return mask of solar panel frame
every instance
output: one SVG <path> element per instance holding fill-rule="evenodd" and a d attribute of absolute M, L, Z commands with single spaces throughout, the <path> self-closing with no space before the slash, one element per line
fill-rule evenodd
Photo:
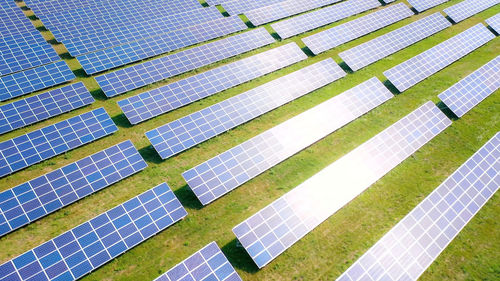
<path fill-rule="evenodd" d="M 73 203 L 85 197 L 109 186 L 146 168 L 147 164 L 134 146 L 131 141 L 127 140 L 98 152 L 58 169 L 4 191 L 0 193 L 0 210 L 5 216 L 6 224 L 2 227 L 0 222 L 0 237 L 19 228 Z"/>
<path fill-rule="evenodd" d="M 498 34 L 500 34 L 500 13 L 497 14 L 485 20 L 485 21 L 490 27 L 491 28 Z"/>
<path fill-rule="evenodd" d="M 450 0 L 408 0 L 408 3 L 420 13 L 426 10 L 442 4 Z"/>
<path fill-rule="evenodd" d="M 10 51 L 2 50 L 0 54 L 0 75 L 6 75 L 20 71 L 59 61 L 60 57 L 52 47 L 51 45 L 47 44 L 42 44 L 38 45 L 34 45 L 26 46 L 23 48 L 11 49 Z"/>
<path fill-rule="evenodd" d="M 245 13 L 247 11 L 271 5 L 277 3 L 282 2 L 287 0 L 255 0 L 253 1 L 217 1 L 221 3 L 219 3 L 229 15 L 236 15 Z"/>
<path fill-rule="evenodd" d="M 186 171 L 182 175 L 190 188 L 203 205 L 207 205 L 262 173 L 337 130 L 382 104 L 393 97 L 391 93 L 378 79 L 374 77 L 276 126 L 222 153 Z"/>
<path fill-rule="evenodd" d="M 461 2 L 449 7 L 445 8 L 443 11 L 456 23 L 463 21 L 465 19 L 470 17 L 499 3 L 500 3 L 500 0 L 465 0 Z"/>
<path fill-rule="evenodd" d="M 238 225 L 233 228 L 233 232 L 244 248 L 259 268 L 263 267 L 352 200 L 450 125 L 451 121 L 431 102 L 427 102 L 417 109 L 327 167 Z"/>
<path fill-rule="evenodd" d="M 495 193 L 500 186 L 500 133 L 498 133 L 491 139 L 432 192 L 341 275 L 337 280 L 343 281 L 366 280 L 362 278 L 372 280 L 417 280 L 440 254 Z"/>

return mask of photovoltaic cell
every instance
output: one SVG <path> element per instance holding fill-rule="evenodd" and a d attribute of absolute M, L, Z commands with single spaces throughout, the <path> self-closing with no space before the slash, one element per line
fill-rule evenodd
<path fill-rule="evenodd" d="M 393 85 L 401 92 L 402 92 L 444 68 L 473 51 L 496 37 L 482 24 L 478 24 L 445 41 L 404 62 L 384 72 L 384 74 Z"/>
<path fill-rule="evenodd" d="M 155 281 L 174 281 L 181 280 L 200 281 L 204 280 L 231 281 L 240 281 L 242 280 L 227 259 L 215 242 L 212 242 L 207 245 L 171 269 L 154 280 Z"/>
<path fill-rule="evenodd" d="M 444 9 L 443 11 L 455 22 L 457 23 L 480 12 L 489 8 L 499 3 L 500 3 L 500 0 L 464 0 L 464 1 Z"/>
<path fill-rule="evenodd" d="M 496 15 L 487 19 L 486 22 L 495 32 L 500 33 L 500 13 Z"/>
<path fill-rule="evenodd" d="M 389 90 L 375 77 L 365 82 L 308 110 L 303 113 L 244 142 L 183 173 L 183 177 L 202 204 L 206 205 L 279 163 L 290 157 L 364 114 L 393 97 Z"/>
<path fill-rule="evenodd" d="M 414 22 L 364 43 L 338 54 L 350 68 L 355 71 L 375 62 L 430 36 L 452 25 L 447 19 L 438 12 Z"/>
<path fill-rule="evenodd" d="M 0 106 L 0 134 L 8 132 L 61 114 L 93 103 L 94 99 L 82 82 L 70 85 L 18 101 Z"/>
<path fill-rule="evenodd" d="M 251 1 L 218 1 L 216 2 L 220 2 L 216 4 L 221 4 L 228 14 L 232 15 L 236 15 L 241 14 L 247 11 L 248 11 L 262 7 L 271 5 L 276 3 L 286 1 L 284 0 L 255 0 Z M 215 4 L 211 4 L 209 5 L 213 5 Z"/>
<path fill-rule="evenodd" d="M 452 123 L 432 102 L 428 102 L 419 108 L 358 147 L 287 193 L 240 224 L 233 228 L 233 232 L 259 268 L 263 267 L 349 202 L 446 128 Z"/>
<path fill-rule="evenodd" d="M 302 40 L 315 55 L 365 35 L 411 16 L 413 13 L 405 4 L 400 3 L 395 5 L 387 7 L 383 9 L 364 16 L 315 34 L 309 36 L 302 39 Z"/>
<path fill-rule="evenodd" d="M 4 101 L 16 97 L 39 90 L 54 86 L 71 80 L 75 78 L 75 76 L 64 60 L 58 62 L 46 65 L 5 76 L 0 77 L 0 101 Z"/>
<path fill-rule="evenodd" d="M 408 0 L 408 3 L 419 12 L 422 12 L 426 10 L 439 5 L 448 1 L 449 0 Z"/>
<path fill-rule="evenodd" d="M 159 127 L 146 133 L 147 137 L 163 160 L 235 127 L 313 91 L 343 77 L 347 74 L 331 59 L 326 59 L 260 86 L 189 115 Z"/>
<path fill-rule="evenodd" d="M 101 75 L 96 77 L 96 81 L 107 96 L 110 97 L 174 76 L 242 53 L 276 42 L 264 28 L 259 28 L 216 41 L 143 63 Z"/>
<path fill-rule="evenodd" d="M 500 88 L 500 55 L 455 84 L 437 96 L 459 117 L 461 117 L 466 113 L 494 92 Z"/>
<path fill-rule="evenodd" d="M 107 113 L 102 107 L 94 110 L 71 118 L 15 138 L 0 143 L 0 177 L 17 171 L 47 159 L 103 137 L 117 131 L 118 129 L 113 122 Z"/>
<path fill-rule="evenodd" d="M 0 271 L 3 275 L 0 279 L 1 281 L 40 280 L 76 280 L 137 245 L 178 221 L 187 215 L 186 211 L 170 189 L 167 184 L 163 183 L 88 221 L 5 263 L 0 266 Z"/>
<path fill-rule="evenodd" d="M 344 2 L 295 17 L 271 24 L 271 26 L 278 34 L 283 39 L 291 37 L 320 27 L 337 21 L 362 12 L 378 7 L 381 5 L 379 1 L 375 0 L 350 0 L 345 2 Z"/>
<path fill-rule="evenodd" d="M 342 281 L 367 280 L 417 280 L 439 255 L 496 192 L 500 186 L 500 133 L 498 133 L 490 140 L 429 195 L 360 258 L 344 273 L 337 280 Z"/>
<path fill-rule="evenodd" d="M 120 101 L 118 103 L 127 118 L 133 125 L 193 102 L 246 82 L 297 62 L 306 59 L 307 57 L 296 43 L 289 43 L 289 44 L 272 49 L 259 54 L 218 67 L 207 71 L 140 94 Z"/>
<path fill-rule="evenodd" d="M 0 210 L 5 214 L 6 222 L 4 226 L 0 226 L 0 236 L 19 228 L 59 209 L 69 205 L 87 196 L 119 181 L 146 168 L 147 165 L 130 140 L 125 141 L 61 168 L 0 193 Z"/>

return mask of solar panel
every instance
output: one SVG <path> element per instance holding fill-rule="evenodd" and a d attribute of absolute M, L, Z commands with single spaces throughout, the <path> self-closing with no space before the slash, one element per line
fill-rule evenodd
<path fill-rule="evenodd" d="M 356 71 L 409 46 L 434 34 L 452 25 L 447 19 L 438 12 L 395 30 L 380 36 L 343 52 L 339 53 L 339 55 L 352 70 Z"/>
<path fill-rule="evenodd" d="M 256 0 L 252 1 L 218 1 L 226 11 L 228 14 L 232 15 L 236 15 L 241 14 L 247 11 L 248 11 L 262 7 L 267 6 L 280 2 L 287 1 L 285 0 Z"/>
<path fill-rule="evenodd" d="M 0 36 L 8 36 L 31 31 L 35 28 L 34 27 L 30 20 L 26 17 L 20 9 L 16 7 L 17 8 L 10 8 L 0 13 L 2 16 L 0 22 Z"/>
<path fill-rule="evenodd" d="M 500 13 L 494 16 L 487 19 L 486 22 L 495 32 L 500 33 Z"/>
<path fill-rule="evenodd" d="M 35 123 L 90 104 L 94 102 L 94 99 L 81 81 L 67 86 L 11 103 L 0 106 L 0 134 L 5 133 Z"/>
<path fill-rule="evenodd" d="M 13 51 L 14 52 L 1 51 L 0 58 L 0 75 L 5 75 L 24 70 L 46 64 L 61 60 L 60 58 L 51 45 L 47 44 L 42 45 L 37 45 Z"/>
<path fill-rule="evenodd" d="M 251 139 L 224 152 L 187 171 L 182 174 L 191 189 L 202 204 L 206 205 L 279 163 L 290 157 L 364 114 L 393 97 L 389 90 L 375 77 L 308 110 L 256 136 Z"/>
<path fill-rule="evenodd" d="M 159 127 L 146 133 L 147 137 L 163 160 L 165 159 L 248 121 L 311 92 L 347 75 L 332 59 L 326 59 L 250 90 L 194 113 Z"/>
<path fill-rule="evenodd" d="M 432 102 L 428 102 L 341 158 L 232 229 L 235 235 L 259 268 L 263 267 L 312 230 L 317 226 L 412 154 L 451 124 L 451 122 Z"/>
<path fill-rule="evenodd" d="M 397 0 L 383 0 L 383 2 L 389 4 L 387 3 L 391 3 Z"/>
<path fill-rule="evenodd" d="M 445 41 L 384 72 L 384 74 L 393 85 L 401 92 L 402 92 L 442 69 L 493 39 L 495 37 L 483 24 L 478 24 Z"/>
<path fill-rule="evenodd" d="M 404 3 L 398 3 L 400 4 L 393 5 L 364 16 L 315 34 L 309 36 L 301 39 L 314 54 L 318 54 L 338 46 L 342 44 L 363 36 L 381 28 L 392 24 L 413 15 L 413 13 Z"/>
<path fill-rule="evenodd" d="M 448 1 L 449 0 L 408 0 L 408 3 L 419 12 L 422 12 L 426 10 L 439 5 Z"/>
<path fill-rule="evenodd" d="M 147 58 L 178 49 L 206 41 L 246 29 L 247 27 L 239 17 L 225 17 L 217 20 L 164 34 L 103 50 L 83 55 L 77 58 L 80 63 L 87 74 L 92 74 Z"/>
<path fill-rule="evenodd" d="M 118 104 L 131 124 L 136 124 L 188 104 L 259 77 L 295 63 L 306 59 L 307 57 L 296 43 L 289 43 L 289 44 L 281 46 L 229 64 L 177 81 L 156 89 L 151 90 L 129 98 L 119 101 Z"/>
<path fill-rule="evenodd" d="M 29 31 L 22 33 L 17 33 L 13 35 L 8 35 L 0 37 L 0 49 L 2 56 L 4 52 L 14 52 L 22 50 L 23 48 L 41 45 L 48 44 L 43 37 L 39 31 L 35 29 Z"/>
<path fill-rule="evenodd" d="M 500 55 L 483 66 L 438 95 L 438 96 L 458 117 L 462 117 L 466 113 L 494 92 L 500 88 Z"/>
<path fill-rule="evenodd" d="M 381 5 L 379 1 L 375 0 L 351 0 L 344 2 L 295 17 L 275 23 L 271 24 L 271 26 L 277 33 L 283 39 L 291 37 L 320 27 L 337 21 L 362 12 L 378 7 Z"/>
<path fill-rule="evenodd" d="M 480 12 L 489 8 L 499 3 L 500 3 L 500 0 L 464 0 L 464 1 L 444 9 L 443 11 L 456 23 L 457 23 Z"/>
<path fill-rule="evenodd" d="M 353 280 L 416 280 L 422 274 L 500 187 L 500 133 L 498 133 L 490 140 L 429 195 L 360 258 L 344 273 L 337 280 L 342 281 Z"/>
<path fill-rule="evenodd" d="M 4 101 L 16 97 L 39 90 L 54 86 L 71 80 L 75 78 L 75 76 L 64 60 L 58 62 L 46 65 L 5 76 L 0 77 L 0 101 Z"/>
<path fill-rule="evenodd" d="M 155 281 L 172 281 L 183 280 L 200 281 L 204 280 L 231 281 L 241 281 L 241 279 L 215 242 L 212 242 L 207 245 L 171 269 L 154 280 Z"/>
<path fill-rule="evenodd" d="M 55 211 L 71 204 L 87 196 L 111 185 L 146 168 L 147 164 L 130 141 L 125 141 L 46 174 L 0 193 L 0 210 L 5 214 L 6 224 L 0 227 L 0 237 Z"/>
<path fill-rule="evenodd" d="M 107 96 L 110 97 L 177 75 L 212 63 L 258 48 L 275 42 L 271 35 L 263 28 L 259 28 L 196 47 L 143 63 L 132 66 L 102 75 L 96 77 L 96 81 Z"/>
<path fill-rule="evenodd" d="M 40 129 L 14 138 L 0 143 L 0 177 L 17 171 L 47 159 L 103 137 L 117 131 L 118 129 L 113 122 L 107 113 L 102 107 Z"/>
<path fill-rule="evenodd" d="M 170 226 L 187 215 L 185 210 L 167 184 L 163 183 L 68 231 L 21 255 L 1 265 L 0 270 L 6 278 L 2 280 L 75 280 L 89 273 L 109 261 Z"/>

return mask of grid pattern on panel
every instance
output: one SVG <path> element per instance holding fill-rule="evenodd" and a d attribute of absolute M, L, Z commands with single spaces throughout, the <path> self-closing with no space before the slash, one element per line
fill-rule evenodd
<path fill-rule="evenodd" d="M 0 270 L 3 274 L 0 281 L 13 280 L 75 280 L 89 273 L 109 261 L 170 226 L 187 215 L 186 211 L 170 189 L 167 184 L 163 183 L 64 233 L 29 251 L 1 265 Z"/>
<path fill-rule="evenodd" d="M 13 35 L 8 35 L 0 37 L 0 54 L 3 54 L 5 52 L 13 52 L 18 51 L 24 48 L 27 48 L 44 44 L 48 44 L 43 37 L 39 31 L 35 29 L 22 33 L 18 33 Z"/>
<path fill-rule="evenodd" d="M 413 15 L 413 13 L 404 3 L 400 3 L 393 6 L 390 6 L 383 9 L 361 17 L 318 33 L 312 35 L 304 38 L 302 40 L 315 55 L 365 35 Z"/>
<path fill-rule="evenodd" d="M 0 193 L 0 210 L 5 214 L 6 224 L 3 228 L 0 223 L 0 236 L 30 223 L 40 218 L 104 188 L 144 169 L 148 166 L 134 146 L 131 141 L 125 141 L 61 168 Z"/>
<path fill-rule="evenodd" d="M 382 4 L 377 0 L 351 0 L 344 2 L 315 11 L 271 24 L 271 26 L 278 34 L 283 39 L 291 37 L 320 27 L 337 21 L 348 17 L 380 6 Z"/>
<path fill-rule="evenodd" d="M 207 71 L 140 94 L 120 101 L 118 103 L 127 118 L 132 124 L 136 124 L 172 110 L 209 96 L 285 67 L 307 58 L 307 57 L 296 43 L 289 43 L 289 44 L 275 48 L 253 56 L 240 60 Z"/>
<path fill-rule="evenodd" d="M 366 280 L 416 280 L 432 263 L 498 189 L 500 185 L 500 133 L 499 132 L 451 175 L 361 257 L 344 273 L 336 280 L 343 281 Z"/>
<path fill-rule="evenodd" d="M 355 71 L 375 62 L 430 36 L 452 25 L 447 19 L 438 12 L 428 16 L 412 23 L 390 32 L 338 54 L 350 68 Z"/>
<path fill-rule="evenodd" d="M 118 130 L 117 128 L 107 113 L 102 107 L 43 128 L 0 143 L 0 177 L 9 174 L 80 146 L 110 134 Z"/>
<path fill-rule="evenodd" d="M 95 101 L 82 82 L 73 84 L 31 97 L 0 106 L 0 134 L 8 132 L 61 114 L 92 103 Z"/>
<path fill-rule="evenodd" d="M 215 242 L 211 242 L 206 246 L 201 249 L 154 280 L 155 281 L 174 281 L 181 280 L 200 281 L 204 280 L 223 281 L 240 281 L 242 280 L 227 259 Z"/>
<path fill-rule="evenodd" d="M 147 58 L 178 49 L 206 41 L 246 29 L 246 25 L 237 17 L 228 17 L 183 29 L 123 45 L 80 56 L 77 58 L 80 63 L 87 74 L 92 74 L 123 65 Z"/>
<path fill-rule="evenodd" d="M 275 258 L 338 210 L 391 170 L 452 123 L 432 102 L 428 102 L 416 110 L 344 156 L 240 224 L 233 228 L 233 232 L 260 269 Z"/>
<path fill-rule="evenodd" d="M 248 121 L 328 84 L 347 75 L 332 59 L 327 59 L 272 81 L 194 113 L 164 125 L 146 133 L 147 137 L 163 160 L 165 159 Z"/>
<path fill-rule="evenodd" d="M 419 12 L 422 12 L 426 10 L 439 5 L 448 1 L 449 0 L 408 0 L 408 3 Z"/>
<path fill-rule="evenodd" d="M 69 81 L 75 78 L 75 76 L 64 60 L 55 63 L 46 65 L 5 76 L 0 77 L 0 101 L 4 101 L 16 97 L 39 90 L 43 89 Z"/>
<path fill-rule="evenodd" d="M 461 117 L 466 113 L 494 92 L 500 88 L 500 55 L 469 75 L 437 96 L 459 117 Z"/>
<path fill-rule="evenodd" d="M 9 36 L 26 33 L 33 31 L 34 27 L 31 22 L 18 7 L 14 8 L 11 8 L 4 11 L 0 12 L 0 36 Z"/>
<path fill-rule="evenodd" d="M 430 76 L 490 41 L 496 37 L 482 24 L 478 24 L 447 40 L 400 64 L 384 72 L 384 74 L 393 85 L 401 92 L 402 92 Z"/>
<path fill-rule="evenodd" d="M 261 28 L 239 34 L 213 42 L 186 50 L 170 55 L 132 66 L 102 75 L 96 77 L 96 81 L 107 96 L 110 97 L 177 75 L 206 65 L 240 54 L 273 43 L 274 39 L 264 28 Z"/>
<path fill-rule="evenodd" d="M 244 12 L 267 6 L 280 2 L 287 1 L 285 0 L 254 0 L 252 1 L 218 1 L 227 12 L 231 15 L 236 15 L 244 13 Z M 210 5 L 214 5 L 213 3 Z"/>
<path fill-rule="evenodd" d="M 245 12 L 245 14 L 252 24 L 256 26 L 260 25 L 284 18 L 321 7 L 341 1 L 342 0 L 286 0 L 288 1 L 279 2 L 272 5 L 267 6 L 259 8 Z"/>
<path fill-rule="evenodd" d="M 496 15 L 487 19 L 486 22 L 495 32 L 500 33 L 500 13 Z"/>
<path fill-rule="evenodd" d="M 42 65 L 54 62 L 60 60 L 59 56 L 52 47 L 52 46 L 44 42 L 43 44 L 30 45 L 20 46 L 25 44 L 19 44 L 17 49 L 11 48 L 10 50 L 0 50 L 0 75 L 5 75 Z M 13 48 L 14 45 L 9 45 Z"/>
<path fill-rule="evenodd" d="M 389 90 L 376 78 L 373 78 L 301 114 L 239 145 L 234 147 L 203 163 L 183 173 L 183 177 L 202 204 L 206 205 L 270 168 L 359 117 L 393 97 Z"/>
<path fill-rule="evenodd" d="M 500 3 L 500 0 L 464 0 L 464 1 L 444 9 L 443 11 L 455 22 L 457 23 L 480 12 L 489 8 L 499 3 Z"/>

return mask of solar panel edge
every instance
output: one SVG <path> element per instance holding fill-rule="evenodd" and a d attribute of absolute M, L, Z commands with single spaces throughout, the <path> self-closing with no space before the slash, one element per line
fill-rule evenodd
<path fill-rule="evenodd" d="M 421 13 L 424 11 L 442 4 L 448 1 L 450 0 L 433 0 L 425 2 L 425 0 L 424 1 L 420 0 L 408 0 L 408 3 L 420 13 Z"/>
<path fill-rule="evenodd" d="M 443 12 L 447 14 L 456 24 L 478 13 L 490 8 L 496 4 L 500 3 L 500 1 L 496 0 L 465 0 L 458 3 L 444 9 L 443 8 Z M 464 14 L 463 11 L 469 12 L 468 14 Z M 469 9 L 472 7 L 477 9 L 475 10 Z"/>
<path fill-rule="evenodd" d="M 492 29 L 498 34 L 500 34 L 500 13 L 499 13 L 495 15 L 485 20 L 485 21 L 491 29 Z"/>

